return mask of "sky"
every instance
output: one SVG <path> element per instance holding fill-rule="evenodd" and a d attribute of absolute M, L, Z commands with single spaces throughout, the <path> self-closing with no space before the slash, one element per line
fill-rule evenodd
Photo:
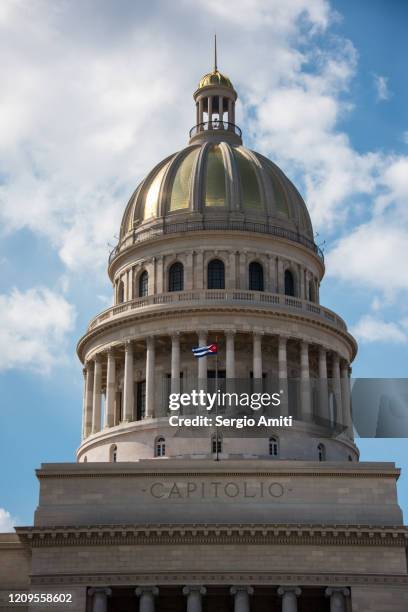
<path fill-rule="evenodd" d="M 192 95 L 201 76 L 212 67 L 212 36 L 217 31 L 219 68 L 230 77 L 239 95 L 237 121 L 243 131 L 245 145 L 271 158 L 294 181 L 308 204 L 318 244 L 324 249 L 327 269 L 321 289 L 321 303 L 343 316 L 360 344 L 352 375 L 359 377 L 406 377 L 408 337 L 408 131 L 406 74 L 408 3 L 403 0 L 235 0 L 233 4 L 216 0 L 149 1 L 109 0 L 3 0 L 0 4 L 0 55 L 2 59 L 2 90 L 0 98 L 0 422 L 0 531 L 31 524 L 39 494 L 34 471 L 42 462 L 73 461 L 80 441 L 83 377 L 74 349 L 90 318 L 111 304 L 112 292 L 106 272 L 108 253 L 116 243 L 121 216 L 133 189 L 158 161 L 185 146 L 195 117 Z M 408 452 L 405 440 L 358 440 L 362 460 L 394 461 L 404 470 L 399 482 L 400 505 L 408 512 Z"/>

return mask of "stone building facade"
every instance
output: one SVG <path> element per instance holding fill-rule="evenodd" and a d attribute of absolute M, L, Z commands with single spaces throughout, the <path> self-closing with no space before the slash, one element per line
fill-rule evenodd
<path fill-rule="evenodd" d="M 304 200 L 283 172 L 267 158 L 244 147 L 235 118 L 236 93 L 229 79 L 216 69 L 202 78 L 195 93 L 196 119 L 187 147 L 159 163 L 138 186 L 124 212 L 118 244 L 110 256 L 108 270 L 113 289 L 113 306 L 95 317 L 77 346 L 84 369 L 83 435 L 75 464 L 43 464 L 37 472 L 41 491 L 33 525 L 0 537 L 0 609 L 11 609 L 6 593 L 55 594 L 55 601 L 36 605 L 35 609 L 71 609 L 81 612 L 177 611 L 294 612 L 402 612 L 408 610 L 407 533 L 398 503 L 395 485 L 400 472 L 393 463 L 360 462 L 353 435 L 349 378 L 357 347 L 342 318 L 320 304 L 319 289 L 325 270 L 323 256 L 315 243 L 311 221 Z M 183 435 L 169 423 L 168 395 L 215 382 L 225 387 L 246 381 L 248 388 L 266 390 L 277 384 L 282 394 L 281 415 L 295 417 L 291 427 L 269 427 L 257 435 L 230 435 L 201 429 L 193 435 Z M 212 355 L 196 359 L 191 348 L 217 343 L 216 366 Z M 61 594 L 73 601 L 59 601 Z"/>

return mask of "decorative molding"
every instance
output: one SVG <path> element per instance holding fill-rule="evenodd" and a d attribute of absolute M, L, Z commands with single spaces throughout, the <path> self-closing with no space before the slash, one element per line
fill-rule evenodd
<path fill-rule="evenodd" d="M 369 546 L 408 547 L 408 528 L 403 526 L 387 527 L 382 526 L 340 525 L 256 524 L 167 524 L 145 525 L 120 525 L 110 525 L 74 527 L 17 527 L 16 531 L 22 543 L 30 548 L 57 546 L 140 545 L 195 545 L 199 544 L 216 545 L 230 544 L 253 545 L 292 545 Z"/>
<path fill-rule="evenodd" d="M 181 587 L 185 585 L 235 585 L 274 586 L 278 587 L 283 584 L 287 586 L 319 586 L 326 587 L 365 586 L 369 585 L 378 586 L 395 586 L 408 587 L 408 575 L 392 574 L 388 575 L 382 574 L 316 573 L 294 572 L 231 572 L 221 573 L 180 571 L 176 572 L 165 571 L 167 572 L 123 573 L 54 574 L 50 575 L 45 574 L 31 575 L 31 586 L 46 585 L 90 585 L 97 586 L 102 585 L 116 586 L 129 585 L 134 586 L 140 584 L 148 586 L 165 585 L 177 585 Z"/>

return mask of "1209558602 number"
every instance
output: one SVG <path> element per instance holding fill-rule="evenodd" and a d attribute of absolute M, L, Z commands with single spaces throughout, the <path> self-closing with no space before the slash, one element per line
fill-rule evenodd
<path fill-rule="evenodd" d="M 31 604 L 40 603 L 54 603 L 69 604 L 73 602 L 72 594 L 68 593 L 20 593 L 9 593 L 9 603 L 16 604 L 23 604 L 27 603 Z"/>

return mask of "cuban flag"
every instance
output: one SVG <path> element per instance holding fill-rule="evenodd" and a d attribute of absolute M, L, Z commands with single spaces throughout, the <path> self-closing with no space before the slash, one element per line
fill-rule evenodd
<path fill-rule="evenodd" d="M 218 351 L 218 347 L 216 343 L 214 343 L 207 346 L 200 347 L 196 347 L 192 349 L 194 356 L 198 358 L 203 357 L 209 355 L 216 355 Z"/>

